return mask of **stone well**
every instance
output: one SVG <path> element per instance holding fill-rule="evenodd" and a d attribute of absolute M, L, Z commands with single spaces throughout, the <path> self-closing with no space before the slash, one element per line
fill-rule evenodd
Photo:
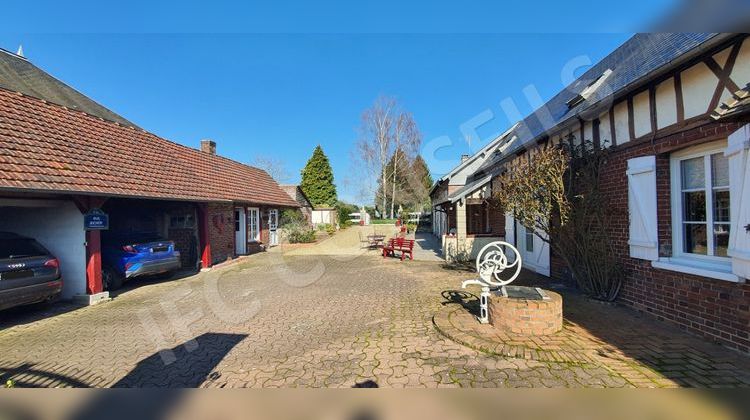
<path fill-rule="evenodd" d="M 554 334 L 562 329 L 562 297 L 558 293 L 529 287 L 513 286 L 505 286 L 505 294 L 500 291 L 491 293 L 488 304 L 489 321 L 496 329 L 514 334 L 533 336 Z"/>

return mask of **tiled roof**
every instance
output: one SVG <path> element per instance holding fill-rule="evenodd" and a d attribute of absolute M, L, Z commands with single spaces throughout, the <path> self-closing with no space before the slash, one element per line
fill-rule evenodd
<path fill-rule="evenodd" d="M 717 120 L 743 116 L 750 112 L 750 82 L 745 87 L 734 93 L 732 97 L 723 103 L 722 103 L 711 113 L 711 117 Z"/>
<path fill-rule="evenodd" d="M 265 171 L 225 158 L 209 154 L 174 143 L 139 129 L 124 126 L 14 92 L 0 89 L 0 189 L 32 190 L 199 201 L 233 201 L 298 207 L 297 203 L 288 196 Z"/>
<path fill-rule="evenodd" d="M 283 190 L 293 199 L 299 204 L 304 207 L 313 207 L 311 203 L 307 197 L 299 186 L 300 185 L 281 184 L 280 187 Z"/>
<path fill-rule="evenodd" d="M 515 145 L 497 159 L 488 161 L 479 169 L 490 167 L 521 149 L 533 144 L 535 140 L 548 134 L 601 101 L 626 90 L 634 84 L 656 71 L 666 67 L 680 57 L 713 39 L 718 34 L 690 33 L 645 33 L 635 35 L 607 56 L 594 65 L 575 81 L 557 94 L 537 110 L 521 121 L 519 126 L 514 131 L 519 137 Z M 568 101 L 577 96 L 590 84 L 596 80 L 609 68 L 612 72 L 602 85 L 586 100 L 569 109 Z"/>
<path fill-rule="evenodd" d="M 136 125 L 106 108 L 45 72 L 24 58 L 4 50 L 0 49 L 0 88 L 15 92 L 20 92 L 26 95 L 48 101 L 71 109 L 75 109 L 106 120 L 130 126 Z"/>

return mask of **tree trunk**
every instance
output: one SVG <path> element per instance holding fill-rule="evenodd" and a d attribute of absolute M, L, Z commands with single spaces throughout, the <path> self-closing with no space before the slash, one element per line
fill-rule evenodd
<path fill-rule="evenodd" d="M 394 161 L 393 174 L 393 181 L 392 190 L 391 203 L 390 218 L 393 219 L 394 217 L 395 202 L 396 192 L 396 179 L 398 160 L 398 153 L 395 153 L 393 161 Z"/>
<path fill-rule="evenodd" d="M 381 218 L 385 218 L 386 213 L 387 209 L 387 172 L 384 168 L 382 172 L 383 198 L 383 205 L 381 214 Z"/>

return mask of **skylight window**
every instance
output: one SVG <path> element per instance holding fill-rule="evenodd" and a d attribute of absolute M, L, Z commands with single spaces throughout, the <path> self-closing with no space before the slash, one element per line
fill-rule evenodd
<path fill-rule="evenodd" d="M 609 77 L 612 73 L 612 69 L 607 69 L 597 78 L 593 81 L 577 95 L 572 98 L 566 102 L 570 110 L 589 98 Z"/>

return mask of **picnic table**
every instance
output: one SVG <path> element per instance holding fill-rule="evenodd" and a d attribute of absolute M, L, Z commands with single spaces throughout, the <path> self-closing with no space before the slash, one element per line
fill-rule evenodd
<path fill-rule="evenodd" d="M 385 240 L 385 235 L 379 234 L 370 234 L 372 235 L 367 235 L 367 238 L 369 243 L 371 247 L 378 247 L 382 246 Z"/>
<path fill-rule="evenodd" d="M 360 242 L 362 247 L 371 248 L 378 248 L 382 246 L 385 240 L 385 235 L 379 234 L 370 234 L 364 235 L 360 231 Z"/>

